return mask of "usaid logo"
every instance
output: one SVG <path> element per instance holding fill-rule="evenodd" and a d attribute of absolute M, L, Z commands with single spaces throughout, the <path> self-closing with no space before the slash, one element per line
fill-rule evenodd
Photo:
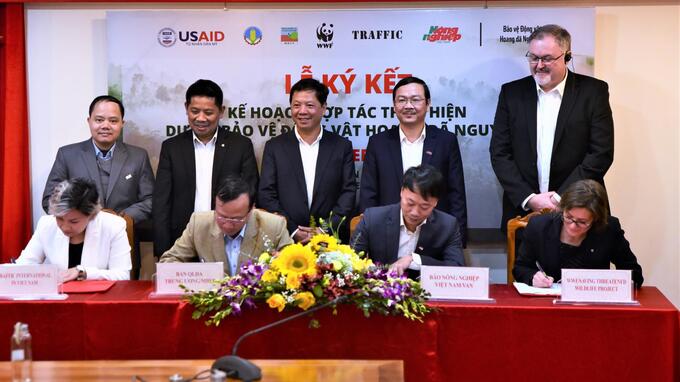
<path fill-rule="evenodd" d="M 157 38 L 158 38 L 158 40 L 159 44 L 165 47 L 169 47 L 173 46 L 176 42 L 177 41 L 177 37 L 176 33 L 173 29 L 169 28 L 164 28 L 159 31 Z"/>
<path fill-rule="evenodd" d="M 317 47 L 320 48 L 332 48 L 333 43 L 332 43 L 334 31 L 333 30 L 333 24 L 322 23 L 319 27 L 318 25 L 316 32 L 318 40 Z"/>
<path fill-rule="evenodd" d="M 177 31 L 167 27 L 160 30 L 158 34 L 158 43 L 165 47 L 171 47 L 178 41 L 185 43 L 188 46 L 216 46 L 220 44 L 224 41 L 225 35 L 223 31 L 194 31 L 196 30 Z"/>

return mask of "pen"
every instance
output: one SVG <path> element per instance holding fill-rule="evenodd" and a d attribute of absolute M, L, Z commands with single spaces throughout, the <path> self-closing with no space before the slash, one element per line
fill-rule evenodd
<path fill-rule="evenodd" d="M 539 262 L 537 260 L 535 263 L 539 271 L 547 278 L 549 277 L 541 266 Z"/>

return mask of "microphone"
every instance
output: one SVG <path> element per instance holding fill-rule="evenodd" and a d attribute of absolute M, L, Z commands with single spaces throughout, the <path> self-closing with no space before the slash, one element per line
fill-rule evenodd
<path fill-rule="evenodd" d="M 261 369 L 251 362 L 243 358 L 237 356 L 238 347 L 245 338 L 304 316 L 332 305 L 334 305 L 347 299 L 348 295 L 343 295 L 325 303 L 282 319 L 278 320 L 266 325 L 247 332 L 240 336 L 235 343 L 232 349 L 232 354 L 218 358 L 213 364 L 211 369 L 216 370 L 220 370 L 226 373 L 228 377 L 247 382 L 259 380 L 262 378 Z"/>

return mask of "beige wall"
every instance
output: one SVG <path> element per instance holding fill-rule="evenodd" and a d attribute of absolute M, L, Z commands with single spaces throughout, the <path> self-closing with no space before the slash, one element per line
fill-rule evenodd
<path fill-rule="evenodd" d="M 680 205 L 679 201 L 680 167 L 680 5 L 667 6 L 612 6 L 596 8 L 596 51 L 595 76 L 609 82 L 610 98 L 615 121 L 615 157 L 613 165 L 606 177 L 613 214 L 620 218 L 628 239 L 642 266 L 646 285 L 656 285 L 676 306 L 680 306 L 680 260 L 678 255 L 680 246 Z"/>

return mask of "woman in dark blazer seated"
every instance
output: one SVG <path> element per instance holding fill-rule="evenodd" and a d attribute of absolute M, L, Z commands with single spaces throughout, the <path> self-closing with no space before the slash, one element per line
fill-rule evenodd
<path fill-rule="evenodd" d="M 561 269 L 567 268 L 586 269 L 609 269 L 612 262 L 618 269 L 632 269 L 632 279 L 637 289 L 643 284 L 642 270 L 630 248 L 617 218 L 609 216 L 607 195 L 605 189 L 594 180 L 582 180 L 574 183 L 565 191 L 561 198 L 559 211 L 550 214 L 535 216 L 529 222 L 524 232 L 524 237 L 513 268 L 513 275 L 517 281 L 538 287 L 550 287 L 555 280 L 561 280 Z M 538 271 L 537 261 L 545 272 Z"/>

